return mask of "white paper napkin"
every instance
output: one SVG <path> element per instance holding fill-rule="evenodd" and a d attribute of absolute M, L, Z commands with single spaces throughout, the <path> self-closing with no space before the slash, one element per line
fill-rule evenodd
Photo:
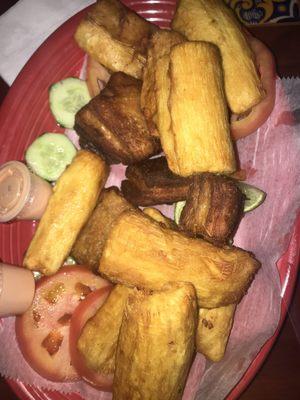
<path fill-rule="evenodd" d="M 1 56 L 0 69 L 0 75 L 10 86 L 22 68 L 35 51 L 45 40 L 49 35 L 68 19 L 73 15 L 89 5 L 95 2 L 95 0 L 19 0 L 16 4 L 0 17 L 0 52 Z"/>

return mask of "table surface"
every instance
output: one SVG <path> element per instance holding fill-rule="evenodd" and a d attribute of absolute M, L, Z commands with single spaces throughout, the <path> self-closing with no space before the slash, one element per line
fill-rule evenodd
<path fill-rule="evenodd" d="M 262 367 L 254 379 L 245 391 L 240 397 L 240 400 L 280 400 L 284 399 L 293 400 L 298 400 L 300 391 L 300 281 L 299 274 L 293 298 L 288 314 L 281 331 L 270 353 Z M 277 70 L 280 76 L 300 76 L 300 54 L 299 50 L 300 44 L 300 23 L 289 23 L 287 24 L 278 24 L 258 26 L 252 26 L 250 30 L 270 47 L 275 56 L 277 64 Z M 4 379 L 0 377 L 0 398 L 4 400 L 18 400 L 18 398 L 6 383 Z M 0 9 L 0 15 L 17 1 L 12 0 L 1 0 Z M 5 96 L 9 88 L 0 78 L 0 104 Z"/>

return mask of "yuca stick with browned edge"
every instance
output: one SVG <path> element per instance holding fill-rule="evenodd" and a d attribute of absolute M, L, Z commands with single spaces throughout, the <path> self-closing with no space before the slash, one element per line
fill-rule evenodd
<path fill-rule="evenodd" d="M 196 345 L 197 351 L 201 353 L 210 360 L 215 362 L 219 361 L 223 358 L 230 333 L 233 321 L 236 305 L 232 304 L 227 306 L 209 309 L 199 308 L 198 313 L 198 323 L 196 335 Z M 173 221 L 166 217 L 156 209 L 152 208 L 146 208 L 142 211 L 153 218 L 153 219 L 169 228 L 174 229 L 173 223 Z M 173 224 L 169 224 L 171 220 Z"/>
<path fill-rule="evenodd" d="M 68 256 L 77 236 L 91 214 L 96 204 L 99 194 L 105 183 L 108 175 L 109 169 L 103 160 L 98 156 L 88 151 L 80 150 L 70 164 L 58 180 L 53 190 L 53 194 L 49 200 L 46 210 L 42 217 L 34 236 L 29 246 L 22 264 L 29 269 L 39 271 L 46 275 L 54 274 L 61 266 L 66 258 Z"/>
<path fill-rule="evenodd" d="M 164 283 L 180 281 L 190 282 L 195 286 L 199 307 L 214 308 L 239 302 L 249 287 L 260 264 L 249 252 L 233 247 L 219 248 L 201 239 L 193 239 L 173 230 L 165 228 L 155 221 L 139 212 L 133 212 L 129 211 L 122 214 L 116 221 L 107 239 L 100 262 L 99 272 L 113 282 L 121 283 L 130 286 L 152 289 L 160 289 Z"/>
<path fill-rule="evenodd" d="M 77 344 L 78 349 L 85 359 L 87 367 L 99 373 L 106 375 L 113 374 L 115 369 L 115 356 L 119 332 L 121 325 L 124 310 L 128 296 L 134 290 L 122 285 L 116 285 L 112 290 L 105 302 L 93 317 L 85 325 Z"/>
<path fill-rule="evenodd" d="M 117 347 L 115 377 L 114 375 L 113 400 L 156 400 L 160 399 L 169 400 L 181 400 L 186 380 L 195 353 L 195 333 L 197 321 L 197 306 L 195 290 L 190 283 L 171 283 L 164 286 L 161 291 L 149 293 L 135 289 L 133 294 L 129 295 L 123 318 Z"/>
<path fill-rule="evenodd" d="M 116 72 L 120 71 L 139 79 L 142 77 L 142 70 L 146 62 L 146 57 L 147 45 L 150 35 L 158 29 L 155 25 L 145 20 L 129 9 L 117 0 L 98 0 L 86 16 L 80 23 L 75 34 L 75 39 L 79 46 L 98 62 L 103 65 L 111 71 Z"/>
<path fill-rule="evenodd" d="M 175 174 L 186 176 L 202 172 L 212 172 L 229 173 L 235 171 L 235 157 L 230 136 L 227 108 L 223 84 L 223 76 L 220 56 L 217 48 L 209 43 L 199 42 L 186 42 L 172 47 L 169 55 L 165 55 L 157 61 L 155 76 L 157 109 L 157 124 L 163 149 L 166 155 L 169 167 Z"/>
<path fill-rule="evenodd" d="M 156 117 L 157 109 L 156 94 L 155 73 L 158 60 L 164 56 L 169 54 L 172 46 L 185 41 L 186 39 L 180 33 L 170 30 L 159 30 L 150 37 L 147 53 L 147 61 L 143 71 L 143 82 L 141 94 L 141 108 L 144 114 L 150 131 L 153 135 L 160 136 L 156 128 Z"/>
<path fill-rule="evenodd" d="M 224 356 L 231 329 L 236 308 L 236 304 L 231 304 L 227 306 L 209 309 L 199 308 L 199 314 L 196 338 L 196 343 L 197 351 L 201 353 L 214 362 L 220 361 Z"/>
<path fill-rule="evenodd" d="M 226 95 L 231 111 L 238 114 L 248 111 L 262 100 L 264 96 L 264 91 L 256 69 L 254 55 L 248 44 L 239 22 L 233 11 L 221 0 L 180 0 L 172 24 L 173 29 L 183 34 L 190 40 L 211 42 L 219 48 L 221 53 L 224 72 Z"/>

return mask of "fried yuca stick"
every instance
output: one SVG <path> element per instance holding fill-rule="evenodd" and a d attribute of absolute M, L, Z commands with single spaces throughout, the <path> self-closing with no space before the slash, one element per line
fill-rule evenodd
<path fill-rule="evenodd" d="M 254 56 L 242 31 L 240 24 L 235 16 L 233 11 L 228 8 L 222 0 L 180 0 L 172 24 L 172 28 L 186 36 L 189 40 L 204 41 L 213 43 L 219 47 L 222 57 L 224 73 L 226 94 L 230 109 L 235 113 L 239 114 L 244 112 L 260 102 L 264 96 L 264 91 L 256 70 Z"/>
<path fill-rule="evenodd" d="M 174 151 L 177 157 L 174 161 L 177 165 L 179 175 L 186 176 L 201 172 L 228 173 L 234 172 L 236 168 L 235 157 L 231 140 L 226 101 L 223 84 L 223 75 L 219 51 L 214 45 L 203 42 L 186 42 L 172 47 L 170 54 L 169 74 L 171 83 L 168 104 L 171 121 L 171 130 L 174 137 Z M 172 154 L 168 154 L 168 149 L 164 149 L 168 162 Z M 174 163 L 170 162 L 170 168 Z"/>
<path fill-rule="evenodd" d="M 196 350 L 215 363 L 223 358 L 233 322 L 234 315 L 236 308 L 236 304 L 231 304 L 227 306 L 209 309 L 199 308 L 198 313 L 198 322 L 196 336 Z M 158 222 L 163 224 L 168 228 L 174 229 L 174 222 L 165 216 L 156 209 L 150 207 L 145 209 L 142 211 Z"/>
<path fill-rule="evenodd" d="M 146 62 L 146 52 L 148 40 L 151 34 L 158 29 L 155 25 L 145 20 L 129 9 L 120 2 L 116 0 L 98 0 L 97 2 L 87 14 L 87 15 L 80 23 L 75 34 L 75 39 L 79 46 L 97 61 L 113 72 L 121 71 L 136 78 L 142 78 L 142 69 Z"/>
<path fill-rule="evenodd" d="M 181 399 L 189 369 L 193 359 L 195 347 L 195 332 L 197 321 L 197 309 L 195 292 L 193 286 L 187 283 L 171 283 L 158 292 L 147 293 L 135 290 L 133 294 L 129 296 L 123 317 L 117 348 L 113 393 L 113 400 L 156 400 L 160 399 L 169 400 L 177 400 Z"/>
<path fill-rule="evenodd" d="M 185 38 L 177 32 L 169 30 L 159 30 L 153 34 L 149 41 L 146 64 L 143 70 L 143 82 L 141 94 L 141 108 L 147 121 L 148 126 L 152 133 L 152 134 L 159 135 L 156 129 L 156 120 L 157 106 L 155 90 L 155 73 L 158 60 L 164 56 L 169 54 L 172 46 L 185 41 Z"/>
<path fill-rule="evenodd" d="M 100 192 L 104 185 L 108 175 L 108 168 L 104 161 L 98 156 L 88 151 L 80 150 L 70 164 L 58 180 L 53 190 L 53 194 L 49 200 L 48 205 L 31 242 L 24 258 L 23 265 L 29 269 L 39 271 L 46 275 L 54 274 L 60 267 L 69 253 L 74 243 L 79 232 L 88 219 L 96 204 Z"/>
<path fill-rule="evenodd" d="M 107 239 L 102 256 L 100 260 L 99 272 L 111 281 L 141 288 L 160 289 L 165 282 L 178 281 L 192 282 L 197 292 L 199 307 L 212 308 L 238 303 L 249 287 L 260 264 L 251 254 L 241 249 L 233 247 L 219 248 L 201 239 L 193 239 L 173 230 L 165 228 L 140 212 L 130 211 L 122 213 L 116 221 Z"/>
<path fill-rule="evenodd" d="M 171 128 L 171 119 L 170 112 L 168 106 L 169 95 L 171 86 L 170 78 L 168 73 L 169 69 L 169 55 L 166 55 L 159 59 L 156 64 L 155 77 L 155 88 L 157 107 L 157 125 L 163 150 L 164 150 L 167 160 L 169 168 L 176 174 L 179 174 L 179 170 L 177 161 L 177 157 L 175 151 L 174 137 Z"/>
<path fill-rule="evenodd" d="M 134 290 L 122 285 L 116 285 L 103 305 L 91 319 L 85 325 L 77 344 L 78 349 L 84 357 L 86 362 L 87 367 L 97 372 L 107 375 L 114 373 L 115 367 L 115 356 L 118 337 L 124 310 L 128 296 Z"/>
<path fill-rule="evenodd" d="M 219 361 L 223 358 L 233 322 L 236 306 L 234 303 L 226 306 L 210 309 L 199 308 L 199 314 L 196 338 L 196 343 L 197 351 L 205 355 L 210 360 L 215 362 Z"/>
<path fill-rule="evenodd" d="M 143 209 L 143 213 L 147 215 L 159 223 L 163 224 L 166 227 L 172 229 L 176 229 L 177 226 L 175 222 L 161 213 L 159 210 L 152 207 L 147 207 Z"/>

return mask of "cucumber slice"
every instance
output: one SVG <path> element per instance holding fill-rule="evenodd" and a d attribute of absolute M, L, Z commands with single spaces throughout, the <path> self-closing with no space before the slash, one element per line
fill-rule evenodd
<path fill-rule="evenodd" d="M 260 189 L 254 186 L 253 186 L 241 181 L 237 182 L 239 188 L 246 198 L 244 205 L 244 212 L 248 212 L 253 210 L 262 204 L 266 197 L 266 193 L 264 192 Z"/>
<path fill-rule="evenodd" d="M 82 107 L 88 103 L 91 99 L 86 82 L 77 78 L 71 77 L 59 81 L 51 86 L 49 92 L 49 96 L 50 108 L 52 113 L 58 124 L 66 128 L 72 129 L 74 127 L 75 119 L 75 115 Z"/>
<path fill-rule="evenodd" d="M 239 188 L 246 198 L 244 205 L 244 213 L 249 212 L 253 210 L 262 204 L 266 197 L 266 193 L 260 189 L 254 186 L 244 183 L 245 182 L 238 181 L 237 183 Z M 180 216 L 183 208 L 186 202 L 184 200 L 179 202 L 175 203 L 174 210 L 174 221 L 179 225 Z"/>
<path fill-rule="evenodd" d="M 180 201 L 176 203 L 175 202 L 174 213 L 174 220 L 177 225 L 179 224 L 180 216 L 184 206 L 185 206 L 186 202 L 187 201 Z"/>
<path fill-rule="evenodd" d="M 68 164 L 70 164 L 77 151 L 73 144 L 64 134 L 54 133 L 45 133 L 37 138 L 28 148 L 25 154 L 26 163 L 33 172 L 43 178 L 49 181 L 56 181 L 65 169 Z"/>

